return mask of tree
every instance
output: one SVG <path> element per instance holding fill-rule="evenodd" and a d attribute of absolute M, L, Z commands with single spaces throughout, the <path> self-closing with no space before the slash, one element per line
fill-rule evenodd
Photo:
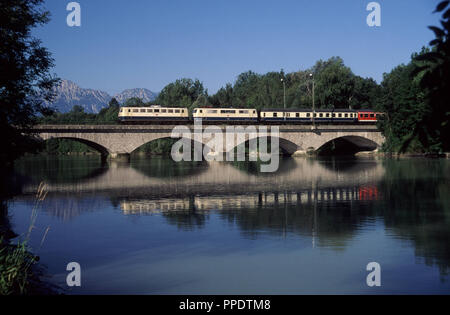
<path fill-rule="evenodd" d="M 315 73 L 316 87 L 316 96 L 319 102 L 319 107 L 326 108 L 348 108 L 354 92 L 355 84 L 355 77 L 350 68 L 345 66 L 343 60 L 339 57 L 334 57 L 325 62 L 319 61 L 314 68 L 313 73 Z"/>
<path fill-rule="evenodd" d="M 203 95 L 199 95 L 197 99 L 192 104 L 192 108 L 201 107 L 209 106 L 211 105 L 208 100 L 207 96 Z"/>
<path fill-rule="evenodd" d="M 193 106 L 193 103 L 201 96 L 207 97 L 208 94 L 203 85 L 198 79 L 194 80 L 186 78 L 182 78 L 184 79 L 179 79 L 174 82 L 169 84 L 165 87 L 163 89 L 156 99 L 156 103 L 161 105 L 168 106 L 173 106 L 188 107 L 190 110 Z"/>
<path fill-rule="evenodd" d="M 429 99 L 429 109 L 427 112 L 416 125 L 411 134 L 411 138 L 416 137 L 420 137 L 422 143 L 432 151 L 450 151 L 450 80 L 450 14 L 449 1 L 443 1 L 437 5 L 435 12 L 441 12 L 448 8 L 442 15 L 441 23 L 442 28 L 432 26 L 428 27 L 435 33 L 436 38 L 430 42 L 432 50 L 415 57 L 416 65 L 414 73 L 423 75 L 420 81 L 421 86 L 426 90 L 426 98 Z"/>
<path fill-rule="evenodd" d="M 381 96 L 381 89 L 377 82 L 371 78 L 363 78 L 359 76 L 355 76 L 353 80 L 354 80 L 354 88 L 349 98 L 349 106 L 353 109 L 369 108 L 371 109 L 375 108 L 377 101 Z"/>
<path fill-rule="evenodd" d="M 420 122 L 426 114 L 428 110 L 428 103 L 424 96 L 424 92 L 419 83 L 420 79 L 413 76 L 415 67 L 415 63 L 411 62 L 407 65 L 401 65 L 395 68 L 389 73 L 384 75 L 381 87 L 383 96 L 381 98 L 377 109 L 385 114 L 384 118 L 379 122 L 379 126 L 386 138 L 385 149 L 390 152 L 400 152 L 411 151 L 418 152 L 428 150 L 423 144 L 424 142 L 418 134 L 414 134 L 413 130 L 423 127 Z"/>
<path fill-rule="evenodd" d="M 34 27 L 45 24 L 49 21 L 49 12 L 43 10 L 40 6 L 44 0 L 2 0 L 0 4 L 0 106 L 1 149 L 0 162 L 10 162 L 30 148 L 31 143 L 24 130 L 29 128 L 35 121 L 36 116 L 40 113 L 45 113 L 46 109 L 43 105 L 42 100 L 50 101 L 54 95 L 52 91 L 53 86 L 58 83 L 58 79 L 48 73 L 53 66 L 53 60 L 47 49 L 41 46 L 41 41 L 31 36 L 31 31 Z"/>
<path fill-rule="evenodd" d="M 114 124 L 118 122 L 118 116 L 120 108 L 120 104 L 118 102 L 115 98 L 112 98 L 107 107 L 101 109 L 96 118 L 97 123 L 101 123 Z"/>
<path fill-rule="evenodd" d="M 229 107 L 233 106 L 233 88 L 231 84 L 227 83 L 225 87 L 226 88 L 223 88 L 219 89 L 215 95 L 209 97 L 209 101 L 213 106 L 224 107 Z"/>
<path fill-rule="evenodd" d="M 108 105 L 110 107 L 120 107 L 120 105 L 116 98 L 113 97 L 110 101 Z"/>
<path fill-rule="evenodd" d="M 138 107 L 145 106 L 145 104 L 142 99 L 141 99 L 137 97 L 134 97 L 127 99 L 124 104 L 125 107 Z"/>
<path fill-rule="evenodd" d="M 235 83 L 233 87 L 233 98 L 232 102 L 234 106 L 239 107 L 250 107 L 255 106 L 256 101 L 258 92 L 258 84 L 261 76 L 251 71 L 246 71 L 248 72 L 241 73 L 237 78 Z"/>

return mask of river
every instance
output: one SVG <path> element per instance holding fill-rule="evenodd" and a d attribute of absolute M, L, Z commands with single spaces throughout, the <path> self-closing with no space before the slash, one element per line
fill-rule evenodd
<path fill-rule="evenodd" d="M 48 280 L 64 289 L 65 294 L 330 294 L 450 293 L 450 159 L 330 158 L 283 158 L 276 173 L 260 173 L 257 163 L 189 162 L 176 163 L 165 157 L 133 157 L 130 163 L 102 162 L 99 157 L 72 157 L 28 157 L 16 162 L 13 181 L 20 189 L 7 203 L 11 229 L 22 238 L 28 230 L 34 207 L 37 214 L 30 241 L 32 251 L 39 256 Z M 81 287 L 67 287 L 67 265 L 75 261 L 81 266 Z M 371 272 L 365 269 L 370 262 L 377 262 L 381 268 L 381 286 L 368 287 L 366 277 Z M 45 199 L 36 206 L 36 191 L 41 183 L 45 184 Z"/>

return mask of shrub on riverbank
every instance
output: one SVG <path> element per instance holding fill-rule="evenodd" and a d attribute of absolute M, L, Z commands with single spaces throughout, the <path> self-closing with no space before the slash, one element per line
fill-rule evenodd
<path fill-rule="evenodd" d="M 36 284 L 38 280 L 35 273 L 33 271 L 35 263 L 38 261 L 38 257 L 31 254 L 28 250 L 27 242 L 22 242 L 16 245 L 5 244 L 1 239 L 0 244 L 0 295 L 25 295 L 36 290 Z"/>

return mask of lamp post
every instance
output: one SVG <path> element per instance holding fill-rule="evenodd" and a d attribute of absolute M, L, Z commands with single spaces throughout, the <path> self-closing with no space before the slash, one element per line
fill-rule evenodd
<path fill-rule="evenodd" d="M 312 80 L 312 111 L 313 109 L 312 117 L 313 129 L 315 129 L 315 83 L 314 78 L 312 73 L 310 73 L 310 77 Z"/>
<path fill-rule="evenodd" d="M 284 106 L 284 110 L 286 110 L 286 92 L 285 81 L 282 77 L 281 81 L 283 84 L 283 92 L 284 90 L 283 98 Z M 283 113 L 284 119 L 285 121 L 286 119 L 286 112 Z"/>

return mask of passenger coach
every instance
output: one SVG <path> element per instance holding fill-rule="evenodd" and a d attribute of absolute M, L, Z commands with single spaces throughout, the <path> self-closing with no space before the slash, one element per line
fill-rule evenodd
<path fill-rule="evenodd" d="M 157 105 L 148 107 L 121 107 L 119 113 L 119 120 L 123 122 L 138 123 L 143 123 L 156 121 L 159 122 L 169 122 L 188 121 L 189 119 L 188 108 L 172 107 L 164 107 Z"/>
<path fill-rule="evenodd" d="M 344 109 L 319 109 L 313 112 L 311 109 L 262 109 L 260 113 L 260 118 L 261 122 L 279 122 L 302 123 L 310 123 L 314 120 L 316 122 L 337 123 L 341 122 L 348 123 L 353 123 L 358 121 L 358 116 L 356 111 Z"/>
<path fill-rule="evenodd" d="M 193 117 L 194 121 L 199 120 L 205 121 L 224 122 L 258 122 L 258 113 L 256 109 L 242 108 L 241 109 L 237 108 L 195 108 L 193 111 Z"/>
<path fill-rule="evenodd" d="M 358 113 L 358 121 L 364 123 L 373 123 L 377 122 L 380 117 L 383 114 L 372 110 L 359 110 Z"/>

